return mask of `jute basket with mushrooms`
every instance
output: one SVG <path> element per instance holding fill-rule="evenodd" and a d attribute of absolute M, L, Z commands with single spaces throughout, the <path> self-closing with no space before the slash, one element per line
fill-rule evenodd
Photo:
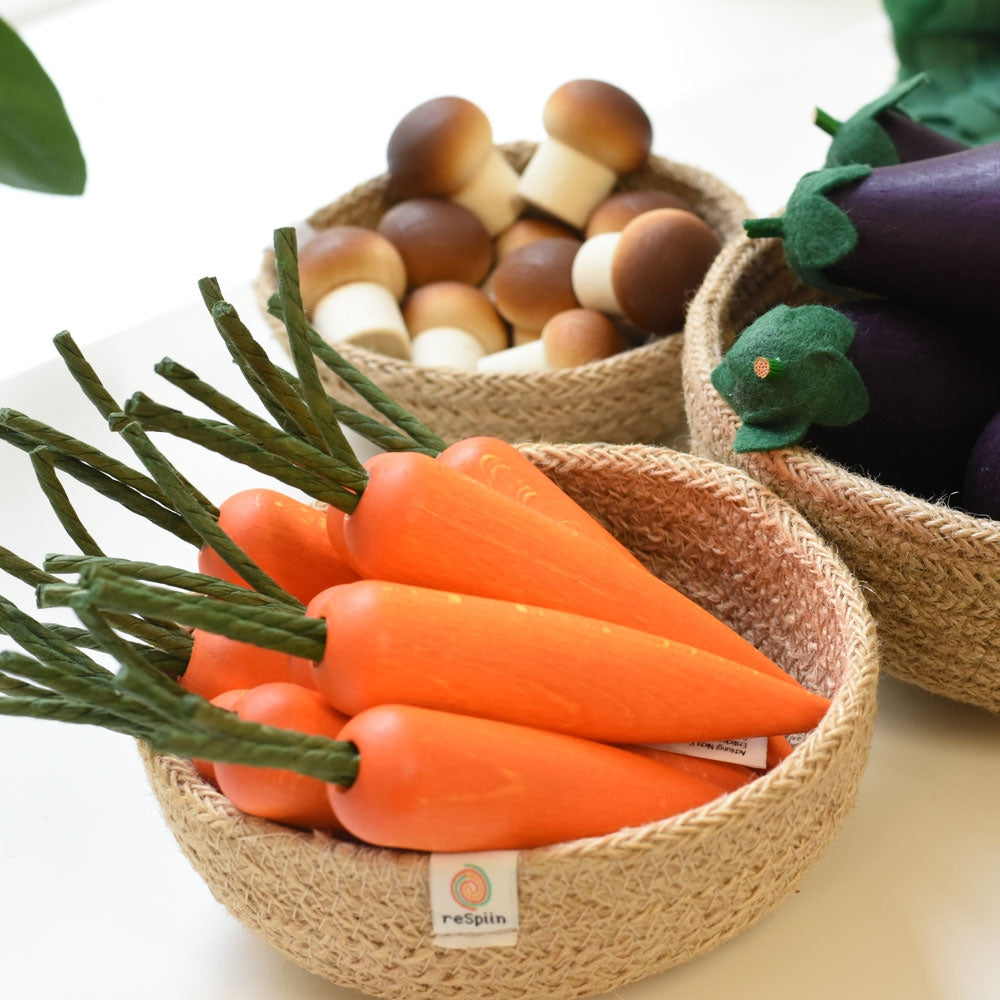
<path fill-rule="evenodd" d="M 496 146 L 483 112 L 459 97 L 434 100 L 436 120 L 447 111 L 456 120 L 442 143 L 451 157 L 443 167 L 436 148 L 432 164 L 418 149 L 408 115 L 389 140 L 389 171 L 363 183 L 311 215 L 299 233 L 304 307 L 318 331 L 348 360 L 449 442 L 476 433 L 512 440 L 659 442 L 671 440 L 683 425 L 680 360 L 684 308 L 719 247 L 738 235 L 748 209 L 740 196 L 708 172 L 650 154 L 648 121 L 641 112 L 609 154 L 606 137 L 627 113 L 637 115 L 630 98 L 611 87 L 612 104 L 595 113 L 592 90 L 608 87 L 595 81 L 575 81 L 555 92 L 546 108 L 547 139 Z M 256 285 L 262 308 L 276 289 L 273 257 L 267 253 Z M 334 375 L 324 375 L 328 392 L 355 405 L 358 397 Z M 277 337 L 288 342 L 280 321 L 269 316 Z M 627 234 L 642 212 L 646 231 Z M 328 252 L 350 236 L 351 247 Z"/>

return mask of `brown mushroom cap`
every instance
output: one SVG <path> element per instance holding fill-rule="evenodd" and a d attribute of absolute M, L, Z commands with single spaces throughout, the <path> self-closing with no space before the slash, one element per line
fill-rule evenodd
<path fill-rule="evenodd" d="M 642 188 L 616 192 L 600 203 L 593 211 L 587 221 L 585 232 L 587 238 L 605 232 L 619 232 L 635 217 L 647 211 L 662 208 L 677 208 L 693 212 L 691 204 L 681 197 L 661 189 L 653 188 Z"/>
<path fill-rule="evenodd" d="M 640 329 L 656 333 L 676 332 L 682 328 L 688 301 L 697 289 L 720 248 L 720 241 L 710 227 L 695 214 L 680 209 L 664 208 L 644 213 L 628 223 L 622 232 L 612 263 L 612 284 L 615 295 L 627 318 Z"/>
<path fill-rule="evenodd" d="M 318 300 L 335 288 L 353 281 L 371 281 L 386 287 L 399 300 L 405 292 L 407 282 L 405 265 L 402 256 L 390 241 L 373 230 L 358 226 L 340 225 L 318 231 L 316 235 L 301 247 L 298 258 L 301 296 L 305 310 L 310 315 Z"/>
<path fill-rule="evenodd" d="M 486 294 L 473 285 L 455 281 L 440 281 L 421 286 L 410 293 L 403 306 L 403 315 L 410 334 L 414 337 L 422 331 L 439 327 L 456 327 L 472 334 L 481 342 L 487 352 L 502 350 L 508 346 L 508 334 L 506 326 Z"/>
<path fill-rule="evenodd" d="M 497 311 L 516 327 L 539 331 L 554 314 L 578 305 L 572 286 L 572 262 L 582 241 L 564 237 L 537 240 L 507 254 L 499 263 L 493 273 L 492 285 Z"/>
<path fill-rule="evenodd" d="M 589 308 L 574 308 L 556 314 L 543 327 L 541 335 L 548 364 L 554 368 L 572 367 L 609 357 L 625 349 L 628 344 L 615 324 L 607 315 Z"/>
<path fill-rule="evenodd" d="M 447 199 L 426 197 L 404 200 L 391 207 L 378 222 L 375 230 L 392 242 L 402 256 L 411 288 L 438 281 L 450 280 L 477 284 L 485 278 L 493 263 L 493 244 L 490 236 L 480 219 L 466 208 Z"/>
<path fill-rule="evenodd" d="M 461 97 L 446 96 L 429 100 L 415 107 L 402 118 L 390 136 L 387 151 L 388 168 L 393 185 L 402 197 L 431 195 L 447 196 L 461 188 L 493 149 L 492 127 L 485 113 L 473 103 Z"/>
<path fill-rule="evenodd" d="M 551 137 L 604 164 L 619 175 L 629 173 L 639 168 L 648 158 L 652 143 L 652 125 L 645 111 L 630 95 L 615 86 L 599 80 L 581 79 L 564 84 L 551 94 L 543 109 L 543 120 L 546 131 Z"/>
<path fill-rule="evenodd" d="M 496 238 L 495 247 L 496 257 L 498 261 L 510 252 L 539 239 L 565 237 L 563 238 L 579 239 L 579 233 L 568 225 L 548 218 L 528 216 L 520 218 Z"/>

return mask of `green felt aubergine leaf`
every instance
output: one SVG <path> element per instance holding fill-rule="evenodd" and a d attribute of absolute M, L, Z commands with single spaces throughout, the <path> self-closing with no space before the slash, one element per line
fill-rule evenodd
<path fill-rule="evenodd" d="M 783 216 L 773 219 L 748 219 L 743 222 L 744 229 L 751 238 L 780 235 L 783 240 L 786 258 L 790 267 L 804 283 L 826 291 L 842 291 L 839 287 L 829 280 L 824 270 L 850 254 L 857 244 L 858 234 L 848 215 L 827 198 L 830 192 L 869 177 L 873 168 L 866 164 L 850 164 L 807 173 L 801 178 L 789 199 Z"/>
<path fill-rule="evenodd" d="M 927 73 L 922 73 L 898 83 L 886 93 L 863 107 L 843 122 L 837 122 L 818 108 L 816 115 L 816 124 L 832 135 L 824 166 L 831 167 L 860 163 L 875 166 L 901 162 L 901 157 L 891 135 L 881 120 L 885 112 L 895 109 L 901 100 L 927 81 Z"/>
<path fill-rule="evenodd" d="M 0 17 L 0 184 L 53 194 L 76 195 L 83 193 L 86 182 L 86 166 L 79 142 L 56 87 L 31 51 L 13 28 Z"/>
<path fill-rule="evenodd" d="M 853 322 L 830 307 L 815 305 L 792 307 L 780 304 L 747 326 L 710 376 L 714 387 L 736 411 L 742 422 L 733 444 L 735 452 L 770 450 L 789 446 L 800 442 L 812 424 L 839 426 L 857 421 L 868 409 L 868 396 L 862 379 L 845 354 L 854 336 Z"/>

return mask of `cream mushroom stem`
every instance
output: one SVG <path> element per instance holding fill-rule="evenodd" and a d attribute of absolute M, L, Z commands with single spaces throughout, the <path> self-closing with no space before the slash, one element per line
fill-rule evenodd
<path fill-rule="evenodd" d="M 552 371 L 600 360 L 624 350 L 626 342 L 612 320 L 598 311 L 585 308 L 573 308 L 557 314 L 545 324 L 538 338 L 483 357 L 476 366 L 478 371 L 510 374 Z"/>
<path fill-rule="evenodd" d="M 584 227 L 593 208 L 610 194 L 618 178 L 616 171 L 553 137 L 549 137 L 540 142 L 521 175 L 517 187 L 517 194 L 525 201 L 580 229 Z"/>
<path fill-rule="evenodd" d="M 470 211 L 480 219 L 491 237 L 495 237 L 515 222 L 524 209 L 524 202 L 517 191 L 519 175 L 499 149 L 493 148 L 488 151 L 479 168 L 464 185 L 450 195 L 451 200 Z"/>
<path fill-rule="evenodd" d="M 381 354 L 405 360 L 409 359 L 411 351 L 410 338 L 395 295 L 388 288 L 372 281 L 353 281 L 335 288 L 320 298 L 313 311 L 313 325 L 328 343 L 335 347 L 346 343 L 365 348 Z"/>

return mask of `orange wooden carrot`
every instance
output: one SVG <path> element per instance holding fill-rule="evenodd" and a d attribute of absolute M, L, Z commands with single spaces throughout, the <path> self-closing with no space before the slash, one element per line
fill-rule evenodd
<path fill-rule="evenodd" d="M 386 705 L 367 710 L 346 723 L 339 737 L 358 746 L 360 763 L 356 779 L 349 787 L 327 786 L 334 810 L 345 828 L 360 839 L 385 847 L 444 852 L 527 848 L 604 834 L 661 819 L 708 802 L 719 794 L 718 786 L 660 763 L 615 747 L 543 730 L 408 706 Z"/>
<path fill-rule="evenodd" d="M 285 653 L 263 648 L 200 629 L 192 629 L 193 642 L 187 665 L 179 680 L 184 689 L 210 700 L 228 690 L 253 687 L 266 682 L 288 681 L 291 677 L 289 656 Z"/>
<path fill-rule="evenodd" d="M 692 774 L 702 779 L 719 785 L 721 790 L 730 791 L 749 783 L 759 776 L 759 772 L 734 761 L 711 759 L 654 747 L 631 744 L 622 748 L 644 756 L 652 760 L 656 760 Z"/>
<path fill-rule="evenodd" d="M 544 514 L 582 534 L 609 545 L 624 557 L 635 559 L 634 555 L 585 509 L 573 499 L 513 445 L 493 437 L 477 436 L 459 440 L 438 454 L 437 460 Z"/>
<path fill-rule="evenodd" d="M 320 829 L 337 829 L 341 827 L 332 809 L 325 782 L 284 769 L 261 767 L 220 761 L 215 763 L 215 777 L 221 791 L 239 809 L 248 814 L 298 827 Z M 305 733 L 337 739 L 347 719 L 328 705 L 319 693 L 293 684 L 280 682 L 260 685 L 250 689 L 235 702 L 234 709 L 241 719 Z"/>
<path fill-rule="evenodd" d="M 825 698 L 704 650 L 653 634 L 572 613 L 507 601 L 377 580 L 364 580 L 330 588 L 313 600 L 308 611 L 327 620 L 327 649 L 314 674 L 316 686 L 339 711 L 351 716 L 378 704 L 401 703 L 501 720 L 613 743 L 661 743 L 763 736 L 813 728 L 830 705 Z"/>
<path fill-rule="evenodd" d="M 329 542 L 326 510 L 302 502 L 271 489 L 256 488 L 237 492 L 220 504 L 219 525 L 269 576 L 304 604 L 324 587 L 358 578 L 358 574 L 339 557 Z M 244 586 L 246 582 L 212 549 L 206 545 L 199 552 L 198 571 Z"/>
<path fill-rule="evenodd" d="M 426 455 L 418 453 L 398 452 L 378 454 L 365 463 L 370 478 L 354 511 L 345 519 L 344 534 L 353 565 L 362 576 L 504 599 L 570 611 L 661 635 L 698 647 L 794 683 L 783 670 L 723 622 L 631 559 L 622 557 L 612 549 Z"/>
<path fill-rule="evenodd" d="M 213 705 L 233 712 L 236 704 L 243 695 L 247 689 L 236 689 L 223 692 L 210 700 Z M 191 762 L 202 778 L 207 781 L 217 785 L 214 761 L 197 758 L 191 758 Z"/>

